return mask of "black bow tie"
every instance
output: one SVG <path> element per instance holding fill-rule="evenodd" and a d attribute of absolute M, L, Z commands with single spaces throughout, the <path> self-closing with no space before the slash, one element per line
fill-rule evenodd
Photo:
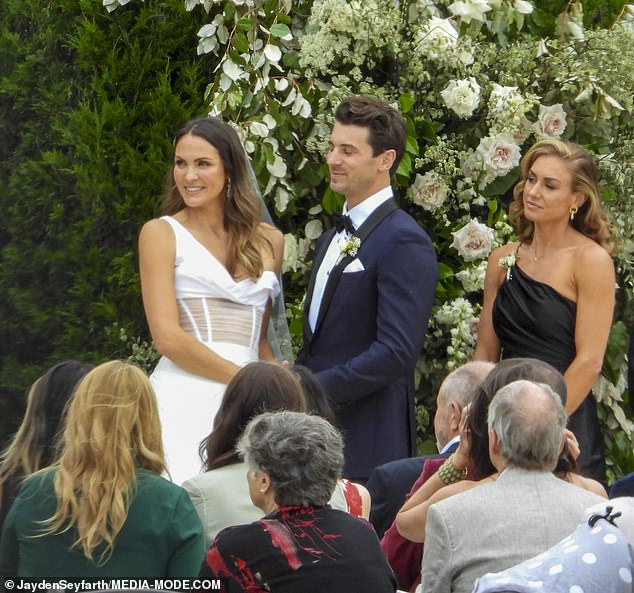
<path fill-rule="evenodd" d="M 332 219 L 337 232 L 347 231 L 348 233 L 353 234 L 356 230 L 349 216 L 336 213 L 332 215 Z"/>

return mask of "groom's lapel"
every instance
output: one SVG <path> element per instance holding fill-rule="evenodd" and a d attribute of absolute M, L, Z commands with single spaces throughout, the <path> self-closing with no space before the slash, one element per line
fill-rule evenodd
<path fill-rule="evenodd" d="M 340 259 L 330 272 L 321 302 L 318 316 L 315 327 L 315 332 L 310 339 L 315 339 L 320 329 L 323 319 L 326 314 L 340 278 L 345 268 L 354 258 L 354 256 L 346 255 Z M 392 197 L 379 206 L 354 233 L 361 241 L 361 245 L 381 221 L 389 214 L 399 208 Z"/>
<path fill-rule="evenodd" d="M 310 308 L 312 301 L 315 282 L 319 268 L 327 251 L 332 239 L 336 232 L 336 228 L 330 228 L 325 234 L 322 241 L 320 241 L 316 249 L 311 273 L 306 293 L 306 298 L 304 306 L 303 323 L 304 336 L 312 337 L 312 331 L 308 319 Z"/>

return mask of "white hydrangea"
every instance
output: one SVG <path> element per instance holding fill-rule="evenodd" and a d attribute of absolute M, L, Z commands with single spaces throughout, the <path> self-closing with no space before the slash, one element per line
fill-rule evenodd
<path fill-rule="evenodd" d="M 515 167 L 518 166 L 521 155 L 520 147 L 516 144 L 514 137 L 507 134 L 499 134 L 496 136 L 483 138 L 477 147 L 476 152 L 482 163 L 485 169 L 496 177 L 504 176 Z"/>
<path fill-rule="evenodd" d="M 521 127 L 526 113 L 531 107 L 533 103 L 525 98 L 519 91 L 517 87 L 502 86 L 494 83 L 489 99 L 487 108 L 488 112 L 487 118 L 491 134 L 502 133 L 500 132 L 515 134 Z"/>
<path fill-rule="evenodd" d="M 447 368 L 451 371 L 471 359 L 473 351 L 477 342 L 478 316 L 476 309 L 467 299 L 460 297 L 452 301 L 445 303 L 436 310 L 434 314 L 433 325 L 449 326 L 450 342 L 446 350 L 448 355 Z"/>
<path fill-rule="evenodd" d="M 408 189 L 407 194 L 411 201 L 416 204 L 429 211 L 434 211 L 440 208 L 445 203 L 449 190 L 448 186 L 436 172 L 430 171 L 423 175 L 417 174 L 413 185 Z"/>
<path fill-rule="evenodd" d="M 494 230 L 484 224 L 479 222 L 476 217 L 459 230 L 451 233 L 454 238 L 451 246 L 456 249 L 461 256 L 466 261 L 472 261 L 478 259 L 486 258 L 491 251 L 494 239 Z"/>
<path fill-rule="evenodd" d="M 482 290 L 483 288 L 487 265 L 487 260 L 482 260 L 477 265 L 468 267 L 456 273 L 456 277 L 461 283 L 466 292 L 476 292 Z"/>
<path fill-rule="evenodd" d="M 565 130 L 567 123 L 566 113 L 563 108 L 563 104 L 555 104 L 550 106 L 540 105 L 539 115 L 535 127 L 537 135 L 541 138 L 559 138 Z"/>
<path fill-rule="evenodd" d="M 455 16 L 459 17 L 461 21 L 468 24 L 472 21 L 484 22 L 486 19 L 486 12 L 491 11 L 491 6 L 487 0 L 467 0 L 465 1 L 456 1 L 448 7 L 449 11 Z"/>
<path fill-rule="evenodd" d="M 440 93 L 447 107 L 453 111 L 461 118 L 467 118 L 471 116 L 479 104 L 480 98 L 480 86 L 474 78 L 470 77 L 471 78 L 459 80 L 451 80 L 445 88 Z"/>

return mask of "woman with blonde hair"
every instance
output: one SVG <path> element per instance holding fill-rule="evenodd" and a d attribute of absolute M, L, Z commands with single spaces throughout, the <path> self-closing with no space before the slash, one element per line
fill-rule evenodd
<path fill-rule="evenodd" d="M 530 357 L 548 362 L 563 374 L 568 388 L 566 412 L 570 417 L 568 426 L 578 439 L 581 450 L 579 469 L 583 475 L 604 481 L 604 458 L 601 432 L 591 388 L 601 369 L 613 316 L 615 279 L 614 267 L 611 257 L 614 250 L 606 217 L 601 205 L 597 172 L 591 156 L 577 144 L 556 140 L 543 140 L 532 146 L 521 161 L 521 178 L 514 189 L 510 217 L 518 232 L 519 242 L 508 244 L 493 251 L 489 258 L 484 287 L 484 296 L 475 359 L 497 362 L 501 358 Z"/>
<path fill-rule="evenodd" d="M 144 372 L 131 364 L 113 360 L 96 367 L 80 382 L 70 403 L 59 458 L 54 465 L 36 473 L 27 480 L 9 512 L 2 534 L 0 546 L 0 576 L 7 577 L 191 577 L 196 574 L 204 555 L 201 523 L 185 491 L 160 476 L 165 467 L 155 395 Z"/>
<path fill-rule="evenodd" d="M 151 378 L 159 403 L 167 461 L 172 479 L 178 483 L 201 471 L 198 447 L 220 405 L 226 385 L 242 365 L 258 359 L 271 360 L 275 358 L 267 333 L 273 299 L 280 293 L 280 276 L 283 250 L 283 236 L 279 230 L 262 221 L 261 202 L 253 182 L 247 157 L 236 131 L 216 118 L 200 117 L 189 121 L 177 132 L 174 142 L 173 162 L 168 172 L 161 218 L 151 220 L 143 226 L 139 239 L 140 276 L 145 313 L 155 346 L 162 356 Z"/>

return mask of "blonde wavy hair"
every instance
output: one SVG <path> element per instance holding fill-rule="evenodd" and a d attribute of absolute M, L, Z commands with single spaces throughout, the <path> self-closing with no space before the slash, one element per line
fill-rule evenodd
<path fill-rule="evenodd" d="M 540 141 L 534 144 L 523 157 L 520 165 L 521 176 L 513 191 L 513 200 L 509 208 L 509 219 L 517 230 L 520 241 L 531 243 L 534 231 L 534 223 L 524 216 L 523 191 L 529 171 L 536 160 L 543 156 L 556 156 L 566 163 L 572 177 L 571 191 L 581 193 L 586 198 L 570 224 L 581 233 L 594 241 L 613 255 L 615 250 L 614 239 L 601 201 L 597 171 L 592 156 L 585 150 L 575 143 L 552 139 Z"/>
<path fill-rule="evenodd" d="M 186 122 L 176 134 L 174 140 L 174 149 L 181 138 L 189 133 L 205 140 L 217 150 L 222 160 L 228 182 L 225 187 L 224 225 L 230 237 L 229 255 L 226 267 L 233 276 L 238 269 L 244 271 L 249 278 L 256 280 L 263 272 L 262 249 L 269 249 L 273 254 L 273 247 L 261 229 L 261 203 L 251 180 L 246 154 L 236 131 L 229 125 L 213 117 L 199 117 Z M 185 203 L 175 184 L 172 164 L 166 178 L 161 213 L 170 216 L 185 208 Z"/>
<path fill-rule="evenodd" d="M 141 369 L 122 361 L 112 361 L 100 365 L 86 375 L 78 385 L 67 412 L 66 427 L 62 437 L 62 450 L 58 461 L 53 467 L 57 470 L 54 481 L 57 504 L 56 513 L 45 522 L 45 535 L 62 533 L 75 528 L 78 535 L 73 546 L 81 546 L 84 556 L 92 560 L 97 547 L 104 547 L 97 562 L 105 563 L 112 553 L 116 538 L 126 520 L 130 504 L 135 495 L 136 469 L 141 467 L 159 475 L 166 470 L 156 398 L 147 376 Z"/>

